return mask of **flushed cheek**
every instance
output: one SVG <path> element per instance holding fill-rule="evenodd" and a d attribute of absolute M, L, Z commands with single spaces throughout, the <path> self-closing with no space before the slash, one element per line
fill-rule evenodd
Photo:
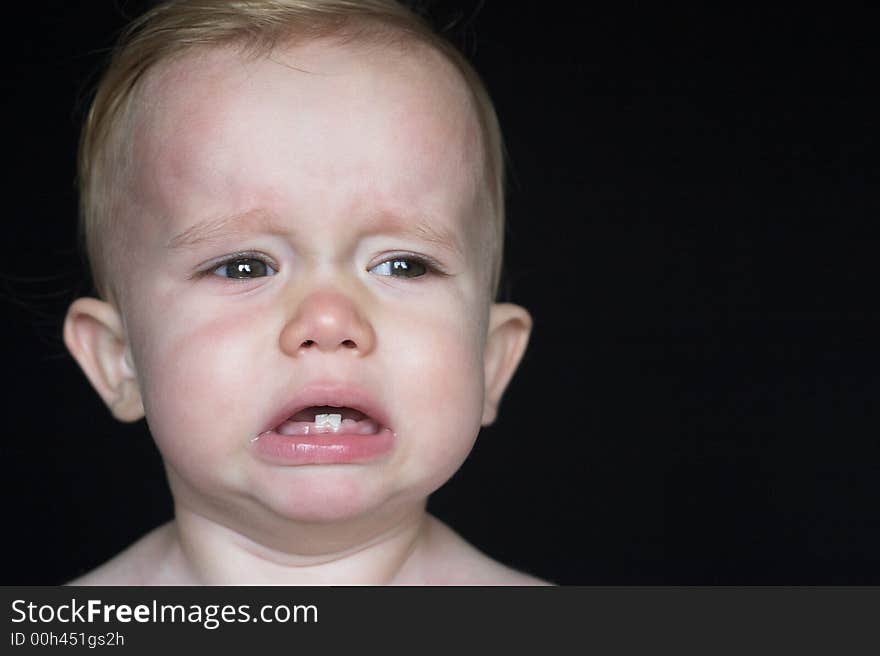
<path fill-rule="evenodd" d="M 160 450 L 172 466 L 189 470 L 210 470 L 211 463 L 218 462 L 231 453 L 244 448 L 250 428 L 248 418 L 253 411 L 254 394 L 259 393 L 260 382 L 253 366 L 252 341 L 240 322 L 225 319 L 211 322 L 183 322 L 172 329 L 153 331 L 154 338 L 146 347 L 145 368 L 141 373 L 148 424 Z"/>
<path fill-rule="evenodd" d="M 481 355 L 476 337 L 452 330 L 438 333 L 425 332 L 420 334 L 431 339 L 411 341 L 399 349 L 393 361 L 395 375 L 390 377 L 389 398 L 394 399 L 399 418 L 401 441 L 401 458 L 405 459 L 407 470 L 414 476 L 426 482 L 431 491 L 447 480 L 461 464 L 470 451 L 480 427 L 483 401 L 483 375 Z"/>

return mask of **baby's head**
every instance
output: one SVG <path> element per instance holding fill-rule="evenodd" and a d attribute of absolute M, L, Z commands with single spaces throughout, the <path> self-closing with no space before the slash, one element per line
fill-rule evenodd
<path fill-rule="evenodd" d="M 493 302 L 500 270 L 503 228 L 502 147 L 495 114 L 481 82 L 466 62 L 409 11 L 389 0 L 256 0 L 241 2 L 198 0 L 168 3 L 149 12 L 126 37 L 102 82 L 85 127 L 80 157 L 82 227 L 97 289 L 104 300 L 85 298 L 74 302 L 65 321 L 65 342 L 115 416 L 127 422 L 145 416 L 164 460 L 176 505 L 271 541 L 273 520 L 332 521 L 392 517 L 412 510 L 452 475 L 466 457 L 481 426 L 489 424 L 527 344 L 531 318 L 521 307 Z"/>

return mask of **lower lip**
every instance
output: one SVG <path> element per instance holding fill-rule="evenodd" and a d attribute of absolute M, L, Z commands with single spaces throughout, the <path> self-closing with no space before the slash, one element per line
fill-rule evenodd
<path fill-rule="evenodd" d="M 261 459 L 269 463 L 289 466 L 323 464 L 351 464 L 364 463 L 379 459 L 386 455 L 393 449 L 394 435 L 391 430 L 386 428 L 373 435 L 322 433 L 310 435 L 289 436 L 270 431 L 261 435 L 251 443 L 254 453 Z"/>

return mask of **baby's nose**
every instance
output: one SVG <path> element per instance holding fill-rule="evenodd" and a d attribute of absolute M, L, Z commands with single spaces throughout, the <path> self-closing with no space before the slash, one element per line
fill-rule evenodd
<path fill-rule="evenodd" d="M 372 351 L 375 343 L 375 336 L 372 326 L 363 316 L 352 299 L 338 292 L 318 292 L 307 297 L 298 307 L 294 315 L 286 324 L 280 336 L 280 343 L 282 350 L 290 355 L 298 355 L 310 350 L 329 352 L 340 350 L 350 351 L 355 354 L 364 355 Z"/>

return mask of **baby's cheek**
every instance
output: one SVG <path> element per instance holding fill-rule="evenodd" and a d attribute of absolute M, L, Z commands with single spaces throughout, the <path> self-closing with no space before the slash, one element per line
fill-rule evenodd
<path fill-rule="evenodd" d="M 483 401 L 483 380 L 482 357 L 475 338 L 455 329 L 434 331 L 431 339 L 415 345 L 398 355 L 399 375 L 394 377 L 393 397 L 397 400 L 396 406 L 402 414 L 400 421 L 404 432 L 406 455 L 420 478 L 430 482 L 431 491 L 447 480 L 459 467 L 470 451 L 480 427 Z"/>
<path fill-rule="evenodd" d="M 145 384 L 145 407 L 151 431 L 163 455 L 181 461 L 219 458 L 246 443 L 248 426 L 242 423 L 248 416 L 247 408 L 252 405 L 251 396 L 259 381 L 251 380 L 255 373 L 246 366 L 249 359 L 248 342 L 241 339 L 242 325 L 227 320 L 196 324 L 167 333 L 152 344 Z"/>

